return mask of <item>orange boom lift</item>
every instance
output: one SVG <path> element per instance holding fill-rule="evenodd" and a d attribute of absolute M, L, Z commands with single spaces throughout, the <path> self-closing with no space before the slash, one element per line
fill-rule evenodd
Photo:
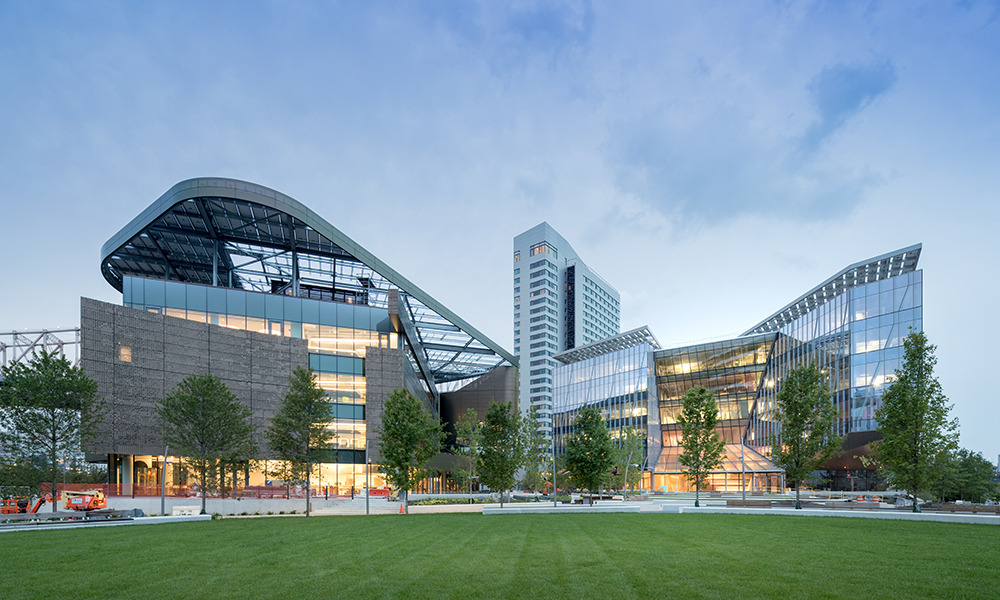
<path fill-rule="evenodd" d="M 62 492 L 64 508 L 68 510 L 88 511 L 106 508 L 107 504 L 106 497 L 101 490 L 93 489 L 85 491 L 71 491 L 65 490 Z"/>

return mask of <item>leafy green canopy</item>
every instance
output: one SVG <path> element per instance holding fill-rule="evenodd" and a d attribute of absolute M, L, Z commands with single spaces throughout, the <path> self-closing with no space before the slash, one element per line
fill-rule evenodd
<path fill-rule="evenodd" d="M 34 477 L 25 461 L 30 461 L 49 473 L 53 491 L 57 488 L 60 461 L 81 454 L 83 445 L 94 435 L 101 420 L 100 412 L 101 402 L 97 395 L 97 384 L 86 376 L 80 368 L 72 366 L 68 359 L 57 353 L 43 350 L 33 355 L 29 363 L 17 363 L 0 369 L 0 377 L 4 381 L 0 387 L 0 446 L 20 467 L 2 471 L 18 479 Z M 53 501 L 52 510 L 57 508 Z"/>
<path fill-rule="evenodd" d="M 521 422 L 519 414 L 511 403 L 492 401 L 488 409 L 482 427 L 482 447 L 480 455 L 480 480 L 492 490 L 504 493 L 514 487 L 516 474 L 523 461 L 523 441 L 521 435 Z"/>
<path fill-rule="evenodd" d="M 608 481 L 609 487 L 617 489 L 636 489 L 641 481 L 642 473 L 643 455 L 645 451 L 645 441 L 642 431 L 632 426 L 627 426 L 614 444 L 613 461 L 613 469 Z M 614 474 L 617 469 L 617 475 Z"/>
<path fill-rule="evenodd" d="M 279 409 L 272 419 L 265 433 L 268 445 L 275 457 L 282 461 L 276 473 L 278 477 L 287 482 L 307 484 L 307 516 L 309 511 L 309 484 L 313 464 L 321 461 L 324 456 L 329 454 L 330 444 L 337 434 L 328 427 L 334 419 L 334 410 L 324 390 L 319 387 L 315 374 L 310 368 L 296 367 L 289 379 L 289 389 L 283 398 Z"/>
<path fill-rule="evenodd" d="M 252 412 L 214 375 L 190 375 L 181 381 L 171 393 L 158 403 L 157 412 L 164 441 L 171 449 L 171 454 L 181 456 L 184 467 L 194 472 L 196 480 L 202 488 L 202 512 L 205 512 L 207 493 L 216 488 L 215 471 L 228 464 L 253 458 L 259 450 L 253 438 L 256 426 L 251 423 Z"/>
<path fill-rule="evenodd" d="M 684 449 L 678 457 L 681 464 L 686 467 L 685 477 L 696 486 L 696 507 L 699 500 L 699 494 L 704 480 L 710 472 L 721 467 L 724 448 L 724 442 L 715 431 L 719 421 L 717 405 L 713 396 L 705 387 L 696 387 L 688 390 L 684 396 L 682 412 L 677 420 L 681 428 L 681 443 Z"/>
<path fill-rule="evenodd" d="M 524 474 L 521 483 L 528 490 L 539 491 L 545 487 L 546 481 L 545 473 L 549 471 L 550 465 L 550 443 L 541 428 L 538 407 L 532 406 L 527 415 L 522 418 L 522 430 L 521 435 L 524 458 L 523 462 Z"/>
<path fill-rule="evenodd" d="M 831 394 L 827 378 L 817 367 L 814 362 L 807 366 L 791 370 L 781 383 L 777 396 L 777 421 L 780 431 L 768 440 L 771 447 L 770 458 L 774 464 L 784 469 L 786 481 L 796 484 L 796 506 L 799 506 L 799 487 L 825 460 L 839 453 L 843 439 L 835 434 L 837 411 L 831 400 Z"/>
<path fill-rule="evenodd" d="M 931 345 L 924 332 L 913 332 L 904 339 L 904 356 L 901 366 L 896 372 L 896 379 L 883 394 L 882 404 L 875 413 L 883 439 L 872 444 L 873 453 L 889 475 L 890 482 L 898 488 L 907 489 L 916 499 L 918 490 L 927 488 L 932 479 L 934 462 L 938 453 L 952 451 L 957 448 L 958 420 L 947 418 L 951 408 L 934 373 L 937 358 L 933 355 L 937 346 Z M 914 501 L 914 511 L 919 510 L 918 503 Z"/>
<path fill-rule="evenodd" d="M 932 477 L 929 489 L 942 502 L 960 500 L 980 503 L 997 499 L 999 490 L 997 482 L 993 481 L 995 474 L 994 465 L 980 454 L 963 448 L 957 451 L 941 451 L 932 462 Z"/>
<path fill-rule="evenodd" d="M 455 454 L 461 458 L 452 473 L 457 485 L 468 488 L 471 492 L 472 484 L 478 476 L 478 465 L 481 446 L 481 438 L 482 430 L 476 410 L 472 408 L 468 408 L 465 415 L 460 416 L 455 424 L 456 437 Z"/>
<path fill-rule="evenodd" d="M 582 488 L 595 492 L 606 479 L 613 465 L 614 455 L 613 445 L 607 428 L 599 411 L 591 406 L 580 410 L 574 422 L 573 431 L 567 440 L 565 453 L 567 469 L 571 472 L 572 479 Z"/>
<path fill-rule="evenodd" d="M 439 452 L 444 435 L 440 421 L 434 418 L 408 390 L 398 389 L 390 393 L 389 398 L 385 403 L 382 414 L 382 422 L 378 431 L 382 470 L 389 483 L 398 490 L 408 494 L 419 480 L 427 475 L 426 463 Z"/>

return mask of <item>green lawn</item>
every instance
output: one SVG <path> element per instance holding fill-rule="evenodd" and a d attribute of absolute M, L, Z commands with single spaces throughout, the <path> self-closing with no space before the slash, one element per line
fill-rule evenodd
<path fill-rule="evenodd" d="M 430 514 L 405 516 L 234 519 L 186 524 L 0 533 L 0 599 L 24 598 L 279 598 L 283 599 L 372 598 L 754 598 L 998 598 L 1000 591 L 1000 526 L 856 519 L 732 515 L 624 514 L 531 515 Z"/>

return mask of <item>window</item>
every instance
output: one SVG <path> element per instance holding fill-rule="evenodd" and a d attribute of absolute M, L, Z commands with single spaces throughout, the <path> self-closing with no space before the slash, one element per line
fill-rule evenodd
<path fill-rule="evenodd" d="M 550 253 L 554 258 L 558 258 L 557 250 L 546 242 L 541 242 L 534 245 L 530 248 L 530 255 L 533 256 L 543 253 Z"/>
<path fill-rule="evenodd" d="M 519 250 L 514 252 L 514 262 L 519 262 L 520 258 L 520 254 Z"/>

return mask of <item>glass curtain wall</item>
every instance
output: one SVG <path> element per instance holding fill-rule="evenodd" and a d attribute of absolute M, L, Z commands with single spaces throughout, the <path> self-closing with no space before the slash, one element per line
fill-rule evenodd
<path fill-rule="evenodd" d="M 717 432 L 728 444 L 739 443 L 750 416 L 751 408 L 763 383 L 763 376 L 776 336 L 771 333 L 757 336 L 655 352 L 654 357 L 658 399 L 664 448 L 680 446 L 680 430 L 677 419 L 682 411 L 683 398 L 689 389 L 702 386 L 712 393 L 718 405 L 720 422 Z"/>
<path fill-rule="evenodd" d="M 619 439 L 627 427 L 631 426 L 642 432 L 643 440 L 647 437 L 648 395 L 648 356 L 651 349 L 646 343 L 558 367 L 554 373 L 554 430 L 555 452 L 564 453 L 567 437 L 572 431 L 574 420 L 583 407 L 593 407 L 600 410 L 614 440 Z"/>
<path fill-rule="evenodd" d="M 873 415 L 880 405 L 883 391 L 893 380 L 901 359 L 903 340 L 909 333 L 922 330 L 922 270 L 912 272 L 850 289 L 781 328 L 772 361 L 766 373 L 764 392 L 755 407 L 748 438 L 750 444 L 765 452 L 768 438 L 775 429 L 774 421 L 776 385 L 791 369 L 814 362 L 828 374 L 833 398 L 839 413 L 837 428 L 840 435 L 878 429 Z"/>

